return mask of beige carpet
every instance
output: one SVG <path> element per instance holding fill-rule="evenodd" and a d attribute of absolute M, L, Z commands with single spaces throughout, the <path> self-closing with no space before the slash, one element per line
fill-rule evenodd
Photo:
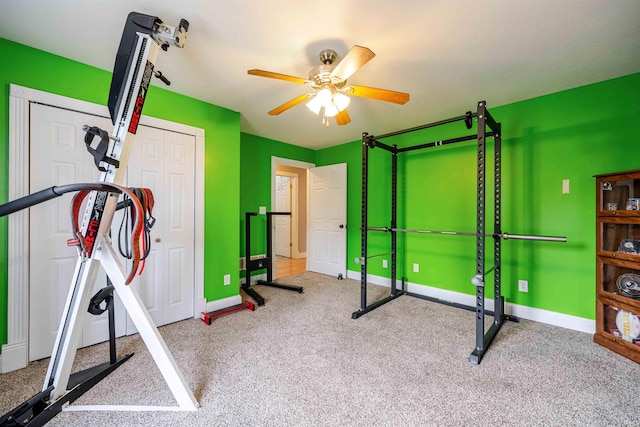
<path fill-rule="evenodd" d="M 245 310 L 216 319 L 209 327 L 199 320 L 185 320 L 159 329 L 202 407 L 196 412 L 62 412 L 49 425 L 72 426 L 102 425 L 111 426 L 436 426 L 481 425 L 526 426 L 640 426 L 640 366 L 593 343 L 590 335 L 529 321 L 505 324 L 479 366 L 467 361 L 474 344 L 474 313 L 404 296 L 354 321 L 350 314 L 359 307 L 359 282 L 308 273 L 283 278 L 280 282 L 304 286 L 303 294 L 273 288 L 255 287 L 267 300 L 267 304 L 253 312 Z M 118 339 L 118 354 L 135 352 L 135 356 L 80 399 L 75 404 L 174 405 L 173 398 L 139 337 L 134 336 Z M 40 390 L 49 360 L 42 360 L 20 371 L 0 375 L 0 413 L 4 413 Z M 107 346 L 103 344 L 79 351 L 76 366 L 87 367 L 108 360 Z M 388 295 L 389 289 L 371 285 L 368 291 L 372 299 Z"/>

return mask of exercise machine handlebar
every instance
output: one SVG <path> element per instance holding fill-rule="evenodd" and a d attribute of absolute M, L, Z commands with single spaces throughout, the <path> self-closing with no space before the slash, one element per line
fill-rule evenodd
<path fill-rule="evenodd" d="M 499 237 L 505 240 L 511 239 L 520 240 L 551 241 L 552 242 L 566 242 L 567 238 L 564 236 L 545 236 L 533 235 L 511 234 L 505 232 L 500 234 L 486 233 L 485 236 L 490 237 Z M 429 234 L 452 235 L 474 236 L 478 235 L 476 233 L 468 232 L 447 231 L 429 230 L 405 229 L 386 227 L 368 227 L 367 230 L 372 231 L 396 232 L 419 233 Z"/>
<path fill-rule="evenodd" d="M 122 192 L 111 184 L 102 183 L 79 183 L 56 186 L 44 189 L 32 194 L 19 198 L 7 203 L 0 205 L 0 217 L 2 217 L 61 196 L 66 193 L 84 190 L 107 191 L 120 194 Z"/>

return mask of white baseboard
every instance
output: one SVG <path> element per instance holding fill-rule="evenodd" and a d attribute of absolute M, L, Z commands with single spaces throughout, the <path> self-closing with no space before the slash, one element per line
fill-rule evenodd
<path fill-rule="evenodd" d="M 210 312 L 227 308 L 232 306 L 237 305 L 242 303 L 242 299 L 240 295 L 235 295 L 235 296 L 224 298 L 217 300 L 211 301 L 206 303 L 206 307 L 205 311 Z"/>
<path fill-rule="evenodd" d="M 194 318 L 201 318 L 201 313 L 207 311 L 207 303 L 206 298 L 202 298 L 195 301 L 195 307 Z"/>
<path fill-rule="evenodd" d="M 5 373 L 26 367 L 26 362 L 28 359 L 26 342 L 21 342 L 19 343 L 2 345 L 2 353 L 0 361 L 0 373 Z"/>
<path fill-rule="evenodd" d="M 267 274 L 265 273 L 261 273 L 263 274 L 256 275 L 252 275 L 250 284 L 254 284 L 258 282 L 257 281 L 261 280 L 266 281 L 267 279 Z M 246 276 L 245 278 L 241 278 L 240 281 L 241 284 L 245 284 L 246 282 Z"/>
<path fill-rule="evenodd" d="M 510 314 L 521 318 L 574 330 L 591 334 L 595 333 L 595 320 L 580 317 L 506 302 L 505 309 L 506 314 Z M 475 297 L 474 295 L 453 291 L 407 282 L 405 282 L 407 292 L 465 305 L 473 307 L 475 304 Z M 392 279 L 373 275 L 368 275 L 368 282 L 373 284 L 390 287 Z M 347 273 L 347 278 L 356 280 L 360 280 L 361 273 L 349 270 Z M 494 311 L 494 299 L 485 299 L 485 309 Z M 402 282 L 397 279 L 396 284 L 397 289 L 401 289 Z"/>

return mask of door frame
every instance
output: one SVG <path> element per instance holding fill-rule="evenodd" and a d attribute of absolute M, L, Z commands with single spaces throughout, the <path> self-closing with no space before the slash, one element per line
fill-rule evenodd
<path fill-rule="evenodd" d="M 28 363 L 28 348 L 29 288 L 23 284 L 29 283 L 29 210 L 25 209 L 8 216 L 8 257 L 10 261 L 8 266 L 7 331 L 7 343 L 3 345 L 0 360 L 0 374 L 25 367 Z M 13 200 L 29 194 L 29 105 L 33 102 L 95 115 L 109 117 L 107 106 L 92 103 L 16 85 L 11 84 L 9 102 L 9 178 L 8 199 Z M 196 250 L 194 264 L 194 318 L 200 318 L 199 313 L 206 310 L 206 300 L 204 296 L 204 251 L 198 249 L 204 248 L 204 157 L 205 133 L 203 129 L 146 116 L 142 116 L 140 124 L 195 136 L 195 228 L 194 243 Z"/>
<path fill-rule="evenodd" d="M 294 167 L 302 169 L 307 169 L 314 168 L 316 165 L 312 163 L 290 159 L 273 156 L 271 158 L 271 204 L 272 210 L 276 203 L 276 178 L 277 172 L 276 170 L 278 165 Z M 274 273 L 276 270 L 275 256 L 271 256 L 271 268 Z M 272 240 L 271 254 L 275 254 L 275 239 Z M 306 203 L 308 204 L 308 191 Z M 297 194 L 295 195 L 296 201 L 298 200 Z M 297 228 L 297 220 L 296 222 L 296 230 Z M 297 249 L 295 253 L 299 253 Z M 307 183 L 307 190 L 308 188 L 308 181 Z M 292 229 L 293 227 L 293 220 L 292 222 Z M 292 204 L 293 202 L 293 196 L 292 198 Z M 308 208 L 307 210 L 307 216 L 308 214 Z M 297 248 L 297 242 L 296 244 L 296 250 Z M 292 255 L 293 257 L 293 250 Z"/>

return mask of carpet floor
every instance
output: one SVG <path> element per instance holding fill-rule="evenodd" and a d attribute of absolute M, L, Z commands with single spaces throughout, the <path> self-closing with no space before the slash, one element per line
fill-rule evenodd
<path fill-rule="evenodd" d="M 210 326 L 195 318 L 158 328 L 201 406 L 196 412 L 160 412 L 62 411 L 48 425 L 71 426 L 101 425 L 114 426 L 459 426 L 466 425 L 521 426 L 640 426 L 640 366 L 594 343 L 588 334 L 526 320 L 505 323 L 479 366 L 468 362 L 475 340 L 475 313 L 406 296 L 401 297 L 353 321 L 350 314 L 359 307 L 360 283 L 308 272 L 282 278 L 280 282 L 304 287 L 304 294 L 260 286 L 254 287 L 268 302 L 254 311 L 243 310 L 214 320 Z M 74 404 L 149 405 L 176 406 L 173 397 L 138 334 L 117 339 L 118 355 L 134 352 L 134 356 Z M 49 364 L 47 359 L 31 363 L 27 368 L 0 375 L 0 413 L 4 413 L 40 391 Z M 108 361 L 107 343 L 78 350 L 74 371 Z M 369 285 L 371 302 L 389 294 L 388 288 Z"/>

